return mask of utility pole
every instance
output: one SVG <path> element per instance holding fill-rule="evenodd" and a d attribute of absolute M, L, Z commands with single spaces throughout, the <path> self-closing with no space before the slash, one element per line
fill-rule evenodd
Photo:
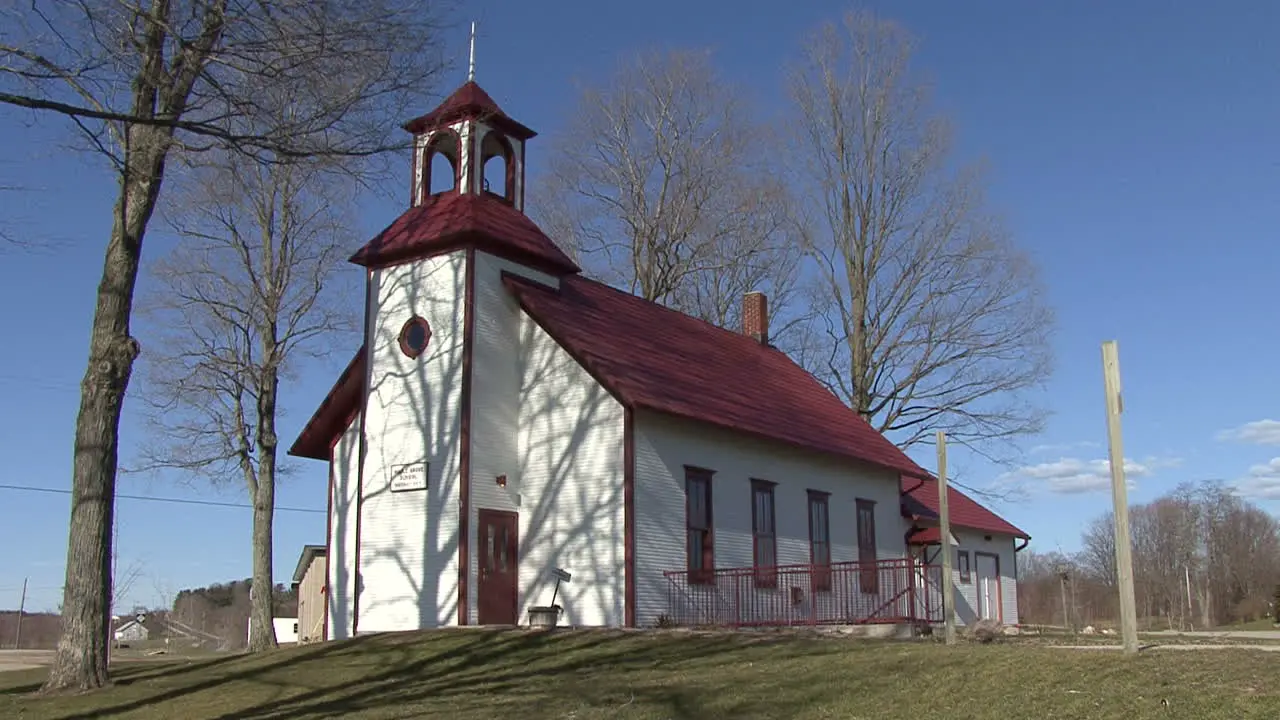
<path fill-rule="evenodd" d="M 1190 627 L 1194 628 L 1193 611 L 1191 580 L 1189 570 L 1189 565 L 1184 565 L 1184 569 L 1186 582 L 1187 614 L 1187 621 Z"/>
<path fill-rule="evenodd" d="M 1134 591 L 1126 480 L 1123 463 L 1124 459 L 1120 416 L 1123 411 L 1123 405 L 1117 345 L 1115 341 L 1104 341 L 1102 349 L 1109 449 L 1113 496 L 1115 548 L 1117 569 L 1123 645 L 1125 654 L 1137 654 L 1139 650 L 1136 622 L 1136 604 Z"/>
<path fill-rule="evenodd" d="M 942 563 L 942 586 L 944 622 L 944 637 L 946 645 L 953 645 L 956 640 L 954 592 L 952 577 L 952 561 L 951 536 L 949 516 L 946 465 L 947 456 L 945 431 L 936 431 L 936 438 L 939 498 L 939 514 Z"/>
<path fill-rule="evenodd" d="M 1067 580 L 1069 571 L 1061 570 L 1059 575 L 1060 579 L 1060 586 L 1063 615 L 1063 623 L 1064 627 L 1069 627 L 1074 629 L 1074 625 L 1071 621 L 1068 611 Z"/>
<path fill-rule="evenodd" d="M 15 635 L 15 649 L 21 649 L 21 634 L 23 618 L 25 607 L 25 599 L 28 583 L 28 577 L 24 579 L 17 619 Z"/>

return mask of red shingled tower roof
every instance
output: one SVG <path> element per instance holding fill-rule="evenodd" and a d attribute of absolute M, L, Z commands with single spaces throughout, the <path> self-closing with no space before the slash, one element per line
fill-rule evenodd
<path fill-rule="evenodd" d="M 466 194 L 450 192 L 429 197 L 420 205 L 408 210 L 353 255 L 349 261 L 361 265 L 374 267 L 444 253 L 470 244 L 498 255 L 556 275 L 580 272 L 579 267 L 566 255 L 525 215 L 500 199 L 484 194 Z"/>
<path fill-rule="evenodd" d="M 473 118 L 478 119 L 502 130 L 513 137 L 522 140 L 526 140 L 536 136 L 536 132 L 506 115 L 498 105 L 474 80 L 467 82 L 456 90 L 435 109 L 404 124 L 403 128 L 415 134 L 451 123 L 462 118 Z"/>

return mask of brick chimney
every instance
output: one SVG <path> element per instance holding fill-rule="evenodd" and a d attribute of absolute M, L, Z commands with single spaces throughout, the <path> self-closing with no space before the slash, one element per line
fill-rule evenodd
<path fill-rule="evenodd" d="M 767 303 L 767 298 L 765 294 L 760 292 L 749 292 L 744 296 L 742 311 L 742 333 L 765 345 L 769 345 L 769 333 Z"/>

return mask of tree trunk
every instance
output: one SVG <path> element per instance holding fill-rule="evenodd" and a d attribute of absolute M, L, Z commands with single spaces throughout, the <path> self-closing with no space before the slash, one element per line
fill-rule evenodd
<path fill-rule="evenodd" d="M 252 536 L 253 576 L 250 621 L 252 629 L 249 652 L 265 650 L 277 647 L 273 621 L 273 545 L 274 480 L 277 446 L 275 429 L 276 398 L 278 387 L 278 378 L 275 371 L 268 367 L 258 397 L 258 463 L 256 488 L 253 499 L 254 517 Z M 264 352 L 270 363 L 275 351 L 274 343 L 269 343 Z"/>
<path fill-rule="evenodd" d="M 253 574 L 250 619 L 251 626 L 249 651 L 260 651 L 277 647 L 273 621 L 272 534 L 274 491 L 273 483 L 267 481 L 264 472 L 260 477 L 257 496 L 254 500 L 252 538 Z"/>
<path fill-rule="evenodd" d="M 71 512 L 60 636 L 50 674 L 42 691 L 87 690 L 108 684 L 107 651 L 110 618 L 112 535 L 120 414 L 139 344 L 131 336 L 129 325 L 144 233 L 157 201 L 164 169 L 166 139 L 153 128 L 139 127 L 129 129 L 129 144 L 138 150 L 126 153 L 126 165 L 99 287 L 75 433 Z"/>

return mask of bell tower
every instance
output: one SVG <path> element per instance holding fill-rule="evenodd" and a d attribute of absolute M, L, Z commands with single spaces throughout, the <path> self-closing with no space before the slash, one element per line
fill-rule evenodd
<path fill-rule="evenodd" d="M 434 110 L 405 124 L 404 128 L 414 135 L 414 154 L 411 177 L 410 207 L 418 207 L 445 193 L 485 196 L 499 200 L 523 212 L 525 185 L 525 142 L 537 135 L 534 131 L 507 116 L 496 103 L 475 81 L 474 26 L 473 28 L 468 80 Z"/>

